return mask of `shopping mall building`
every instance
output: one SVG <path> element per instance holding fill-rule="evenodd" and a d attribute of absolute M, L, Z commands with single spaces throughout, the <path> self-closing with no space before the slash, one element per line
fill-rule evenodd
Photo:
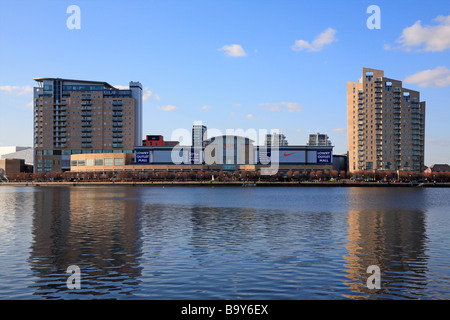
<path fill-rule="evenodd" d="M 205 146 L 198 147 L 175 145 L 168 145 L 138 146 L 134 147 L 133 153 L 97 153 L 71 154 L 71 172 L 103 172 L 138 171 L 142 172 L 151 171 L 167 171 L 171 172 L 188 171 L 234 171 L 238 170 L 257 171 L 267 170 L 273 174 L 277 172 L 302 171 L 333 170 L 333 156 L 332 152 L 333 146 L 255 146 L 253 140 L 245 137 L 225 135 L 214 137 L 207 140 Z"/>

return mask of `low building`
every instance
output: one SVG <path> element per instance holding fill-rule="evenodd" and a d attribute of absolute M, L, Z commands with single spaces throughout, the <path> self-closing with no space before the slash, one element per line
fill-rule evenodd
<path fill-rule="evenodd" d="M 179 144 L 179 142 L 177 141 L 165 141 L 163 136 L 161 135 L 147 135 L 145 140 L 143 140 L 142 146 L 174 146 Z"/>
<path fill-rule="evenodd" d="M 202 148 L 190 146 L 143 146 L 135 147 L 133 154 L 115 153 L 79 154 L 71 155 L 71 171 L 80 172 L 95 171 L 93 172 L 120 171 L 189 171 L 193 170 L 236 171 L 242 170 L 257 171 L 268 168 L 276 172 L 301 171 L 333 170 L 333 163 L 332 146 L 291 146 L 269 147 L 263 146 L 255 147 L 252 140 L 244 137 L 224 135 L 211 138 L 206 141 L 206 148 Z"/>
<path fill-rule="evenodd" d="M 32 147 L 13 147 L 13 149 L 9 149 L 9 147 L 3 149 L 0 155 L 0 159 L 23 159 L 26 166 L 33 166 L 33 161 L 34 151 Z M 11 151 L 13 152 L 3 153 L 5 150 Z"/>
<path fill-rule="evenodd" d="M 3 169 L 4 174 L 7 176 L 11 174 L 23 172 L 25 172 L 26 167 L 25 165 L 25 161 L 22 159 L 0 159 L 0 169 Z"/>
<path fill-rule="evenodd" d="M 446 164 L 433 164 L 433 165 L 427 168 L 424 172 L 427 173 L 447 172 L 450 172 L 450 165 Z"/>

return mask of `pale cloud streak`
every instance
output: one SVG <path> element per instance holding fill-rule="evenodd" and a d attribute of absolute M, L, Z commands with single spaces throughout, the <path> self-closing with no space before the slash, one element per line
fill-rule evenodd
<path fill-rule="evenodd" d="M 267 107 L 266 110 L 275 112 L 279 111 L 290 112 L 288 113 L 296 112 L 300 112 L 302 111 L 302 107 L 297 103 L 291 102 L 277 102 L 275 103 L 263 104 L 259 104 L 259 106 L 263 106 Z"/>
<path fill-rule="evenodd" d="M 439 66 L 434 69 L 430 69 L 418 72 L 405 78 L 403 83 L 414 83 L 421 87 L 441 87 L 450 86 L 450 70 L 443 66 Z"/>
<path fill-rule="evenodd" d="M 242 57 L 247 55 L 247 54 L 241 45 L 235 44 L 231 44 L 233 45 L 226 45 L 219 49 L 220 50 L 225 51 L 225 55 L 232 57 Z"/>
<path fill-rule="evenodd" d="M 178 109 L 178 107 L 172 105 L 169 105 L 165 106 L 158 106 L 157 108 L 163 111 L 167 112 L 172 111 L 176 109 Z"/>
<path fill-rule="evenodd" d="M 335 36 L 336 32 L 336 30 L 332 28 L 327 28 L 326 30 L 321 33 L 310 43 L 308 41 L 304 40 L 296 40 L 294 45 L 292 46 L 292 50 L 296 51 L 300 51 L 305 49 L 308 51 L 313 52 L 317 52 L 322 50 L 325 46 L 334 42 L 337 40 Z"/>
<path fill-rule="evenodd" d="M 16 86 L 6 85 L 4 86 L 0 86 L 0 91 L 19 96 L 23 96 L 32 93 L 33 89 L 31 86 Z"/>

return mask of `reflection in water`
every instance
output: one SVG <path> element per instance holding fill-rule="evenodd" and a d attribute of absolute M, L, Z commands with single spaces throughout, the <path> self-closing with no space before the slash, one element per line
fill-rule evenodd
<path fill-rule="evenodd" d="M 450 278 L 448 265 L 450 189 L 384 188 L 230 188 L 87 187 L 44 187 L 16 188 L 3 186 L 0 193 L 0 298 L 87 299 L 96 298 L 141 299 L 359 299 L 448 298 Z M 66 271 L 71 264 L 81 268 L 81 290 L 69 290 L 65 284 L 69 276 Z M 368 276 L 366 270 L 372 264 L 381 268 L 381 290 L 371 290 L 366 287 Z"/>
<path fill-rule="evenodd" d="M 393 200 L 395 196 L 391 199 L 385 197 L 381 198 L 386 202 L 381 210 L 371 209 L 366 206 L 374 200 L 369 197 L 364 201 L 360 193 L 348 215 L 348 255 L 346 255 L 348 278 L 344 283 L 350 287 L 352 293 L 343 296 L 356 299 L 369 298 L 373 299 L 398 298 L 421 298 L 421 292 L 427 285 L 427 265 L 426 244 L 427 240 L 426 231 L 426 212 L 420 209 L 395 208 Z M 381 289 L 367 289 L 367 280 L 371 273 L 367 273 L 367 269 L 371 264 L 379 267 L 381 271 Z M 401 195 L 395 202 L 402 201 Z M 362 190 L 352 190 L 357 194 Z"/>
<path fill-rule="evenodd" d="M 136 212 L 136 202 L 126 198 L 129 194 L 118 190 L 110 189 L 106 192 L 92 192 L 87 188 L 45 188 L 45 189 L 35 193 L 35 202 L 33 228 L 34 239 L 29 260 L 33 272 L 39 279 L 36 283 L 35 294 L 43 295 L 47 298 L 62 297 L 66 294 L 89 294 L 102 296 L 114 293 L 121 295 L 132 294 L 139 283 L 137 279 L 140 274 L 141 268 L 138 260 L 141 250 L 140 227 Z M 68 290 L 66 284 L 69 274 L 65 272 L 70 265 L 77 265 L 81 270 L 81 290 Z M 96 288 L 91 293 L 88 288 Z"/>

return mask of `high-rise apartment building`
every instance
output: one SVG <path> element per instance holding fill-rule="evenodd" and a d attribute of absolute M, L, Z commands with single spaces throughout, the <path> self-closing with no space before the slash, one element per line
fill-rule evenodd
<path fill-rule="evenodd" d="M 363 68 L 362 77 L 356 82 L 347 82 L 347 114 L 349 171 L 368 170 L 390 170 L 423 171 L 424 167 L 425 101 L 420 102 L 420 92 L 404 88 L 401 81 L 385 77 L 382 70 Z"/>
<path fill-rule="evenodd" d="M 192 130 L 192 146 L 198 147 L 202 147 L 202 148 L 206 146 L 206 139 L 207 141 L 205 134 L 207 130 L 207 126 L 203 125 L 201 121 L 195 121 Z"/>
<path fill-rule="evenodd" d="M 131 153 L 134 146 L 142 144 L 142 85 L 138 82 L 129 82 L 129 89 L 118 89 L 105 82 L 75 80 L 55 78 L 36 78 L 38 86 L 34 88 L 33 102 L 34 114 L 34 172 L 62 171 L 70 169 L 70 155 L 84 153 L 107 153 L 120 152 Z"/>
<path fill-rule="evenodd" d="M 309 139 L 307 143 L 308 146 L 330 146 L 332 145 L 330 140 L 329 139 L 327 134 L 323 134 L 317 133 L 315 134 L 309 134 Z"/>
<path fill-rule="evenodd" d="M 288 146 L 288 142 L 284 134 L 276 132 L 272 132 L 271 134 L 266 134 L 265 141 L 265 146 L 270 146 L 273 144 L 279 146 Z"/>

